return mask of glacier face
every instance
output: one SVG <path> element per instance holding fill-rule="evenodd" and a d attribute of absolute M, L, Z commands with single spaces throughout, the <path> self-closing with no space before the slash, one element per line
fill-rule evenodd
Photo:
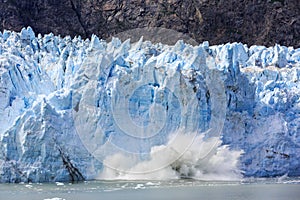
<path fill-rule="evenodd" d="M 253 46 L 249 47 L 239 43 L 211 46 L 206 42 L 194 47 L 179 41 L 173 46 L 140 41 L 134 44 L 114 38 L 109 43 L 94 36 L 89 40 L 67 37 L 61 38 L 52 34 L 35 36 L 31 28 L 23 29 L 20 33 L 5 31 L 0 34 L 0 182 L 72 181 L 97 178 L 98 175 L 108 171 L 106 166 L 123 171 L 127 169 L 137 169 L 142 165 L 150 165 L 146 161 L 152 158 L 152 153 L 170 143 L 170 136 L 180 130 L 191 138 L 185 143 L 185 136 L 176 136 L 174 142 L 167 150 L 171 152 L 180 144 L 176 138 L 188 147 L 193 141 L 202 141 L 206 144 L 211 144 L 212 148 L 201 147 L 202 142 L 195 142 L 208 153 L 193 161 L 193 156 L 180 158 L 184 164 L 178 164 L 177 159 L 167 161 L 162 167 L 168 167 L 173 170 L 168 172 L 186 176 L 191 175 L 200 178 L 212 168 L 216 173 L 218 168 L 225 168 L 219 172 L 223 174 L 240 169 L 245 176 L 265 177 L 283 175 L 300 176 L 300 141 L 299 137 L 300 123 L 299 85 L 300 71 L 300 50 L 277 45 L 273 47 Z M 137 159 L 132 155 L 137 155 L 142 162 L 132 166 L 127 163 Z M 118 161 L 127 157 L 131 159 L 124 162 L 121 167 Z M 220 138 L 212 144 L 208 142 L 210 138 Z M 193 144 L 191 153 L 196 155 L 197 149 Z M 222 166 L 222 159 L 233 163 Z M 188 162 L 196 162 L 192 166 L 184 163 L 187 157 Z M 166 157 L 175 158 L 166 154 L 160 154 Z M 120 151 L 124 154 L 117 156 Z"/>

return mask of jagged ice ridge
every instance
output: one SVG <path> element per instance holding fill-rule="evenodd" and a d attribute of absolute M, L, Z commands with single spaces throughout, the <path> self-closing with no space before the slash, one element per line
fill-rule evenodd
<path fill-rule="evenodd" d="M 106 169 L 102 162 L 93 154 L 93 150 L 102 150 L 101 158 L 105 159 L 105 155 L 114 156 L 114 149 L 106 147 L 109 140 L 128 152 L 151 152 L 153 146 L 167 145 L 169 136 L 180 128 L 183 121 L 187 132 L 204 132 L 209 130 L 211 121 L 217 108 L 213 108 L 211 93 L 219 89 L 209 87 L 206 82 L 210 80 L 213 84 L 217 79 L 210 78 L 208 72 L 214 71 L 222 82 L 222 89 L 225 98 L 221 99 L 225 105 L 224 124 L 220 132 L 221 144 L 213 151 L 214 155 L 226 152 L 236 157 L 239 161 L 231 160 L 228 168 L 220 173 L 239 169 L 244 176 L 268 177 L 285 175 L 300 176 L 300 141 L 299 137 L 300 127 L 300 49 L 277 45 L 273 47 L 249 46 L 239 43 L 210 46 L 207 41 L 197 46 L 192 46 L 179 41 L 173 46 L 142 41 L 132 44 L 129 40 L 122 42 L 114 37 L 110 43 L 100 39 L 95 35 L 88 39 L 55 36 L 51 34 L 36 37 L 30 26 L 19 33 L 8 31 L 0 32 L 0 182 L 18 182 L 73 181 L 97 178 Z M 145 127 L 152 122 L 153 115 L 159 121 L 164 121 L 164 126 L 160 127 L 157 135 L 151 137 L 140 146 L 134 138 L 124 134 L 124 130 L 130 132 L 132 127 Z M 171 163 L 169 167 L 174 169 L 174 175 L 200 178 L 209 170 L 197 161 L 197 165 L 191 166 Z M 112 105 L 122 107 L 123 93 L 130 94 L 128 110 L 130 118 L 137 126 L 121 127 L 129 121 L 124 120 L 119 110 L 113 111 Z M 180 100 L 193 96 L 197 99 L 197 105 L 193 107 L 182 107 Z M 82 137 L 97 141 L 87 148 Z M 152 113 L 151 109 L 154 104 L 160 105 L 160 111 Z M 146 129 L 144 134 L 151 134 L 153 129 Z M 184 93 L 181 99 L 174 94 Z M 222 163 L 217 162 L 219 168 L 222 168 Z M 131 85 L 141 82 L 145 85 Z M 124 90 L 131 87 L 134 91 Z M 190 120 L 188 113 L 193 113 Z M 217 176 L 219 169 L 214 169 Z M 159 99 L 160 94 L 166 95 Z M 142 160 L 148 160 L 146 155 Z"/>

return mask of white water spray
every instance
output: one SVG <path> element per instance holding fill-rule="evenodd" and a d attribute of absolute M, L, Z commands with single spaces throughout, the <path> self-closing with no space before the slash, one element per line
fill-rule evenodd
<path fill-rule="evenodd" d="M 104 168 L 98 178 L 99 179 L 114 180 L 118 179 L 135 180 L 163 180 L 170 179 L 189 178 L 203 180 L 237 180 L 241 178 L 241 172 L 238 168 L 238 160 L 243 151 L 231 151 L 227 145 L 221 145 L 221 140 L 217 137 L 215 137 L 204 139 L 204 134 L 195 136 L 190 144 L 192 134 L 178 132 L 171 135 L 167 144 L 159 146 L 155 146 L 151 149 L 150 158 L 146 160 L 142 160 L 138 158 L 138 155 L 129 157 L 121 153 L 119 153 L 106 157 L 104 161 Z M 161 163 L 166 163 L 166 160 L 173 161 L 161 168 Z M 110 167 L 110 166 L 117 166 L 117 169 Z"/>

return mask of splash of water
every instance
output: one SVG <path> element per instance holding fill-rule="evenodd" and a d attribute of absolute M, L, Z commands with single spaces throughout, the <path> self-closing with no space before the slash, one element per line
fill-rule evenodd
<path fill-rule="evenodd" d="M 98 177 L 98 179 L 111 180 L 163 180 L 185 178 L 189 178 L 201 180 L 239 180 L 241 177 L 241 172 L 238 168 L 238 162 L 240 155 L 244 152 L 232 150 L 226 145 L 221 145 L 222 142 L 219 137 L 215 137 L 205 138 L 205 134 L 197 135 L 194 138 L 192 133 L 185 133 L 181 131 L 171 134 L 168 141 L 165 145 L 156 146 L 152 147 L 149 158 L 145 160 L 141 159 L 137 156 L 126 156 L 122 153 L 117 153 L 109 156 L 104 159 L 104 169 Z M 163 167 L 162 163 L 169 163 Z M 111 166 L 116 166 L 116 168 L 109 167 Z M 193 141 L 191 143 L 191 137 Z"/>

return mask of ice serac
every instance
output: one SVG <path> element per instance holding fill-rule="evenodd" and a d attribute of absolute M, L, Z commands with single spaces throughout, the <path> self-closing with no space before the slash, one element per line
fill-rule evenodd
<path fill-rule="evenodd" d="M 300 49 L 277 45 L 273 47 L 253 46 L 249 47 L 239 43 L 211 46 L 206 42 L 197 46 L 191 46 L 179 40 L 173 47 L 141 40 L 134 44 L 114 38 L 109 42 L 103 41 L 94 35 L 90 40 L 83 40 L 79 37 L 59 37 L 52 34 L 36 36 L 31 28 L 24 28 L 20 33 L 4 31 L 0 35 L 0 182 L 77 181 L 96 178 L 128 178 L 172 178 L 189 177 L 203 179 L 223 179 L 236 175 L 241 171 L 244 176 L 266 177 L 283 175 L 300 176 L 300 82 Z M 163 169 L 157 174 L 128 176 L 125 171 L 136 172 L 149 171 L 149 166 L 156 169 L 162 167 L 159 163 L 164 163 Z M 184 156 L 176 157 L 173 153 L 181 150 L 185 152 Z M 182 146 L 191 147 L 183 150 Z M 165 151 L 156 155 L 161 149 Z"/>

